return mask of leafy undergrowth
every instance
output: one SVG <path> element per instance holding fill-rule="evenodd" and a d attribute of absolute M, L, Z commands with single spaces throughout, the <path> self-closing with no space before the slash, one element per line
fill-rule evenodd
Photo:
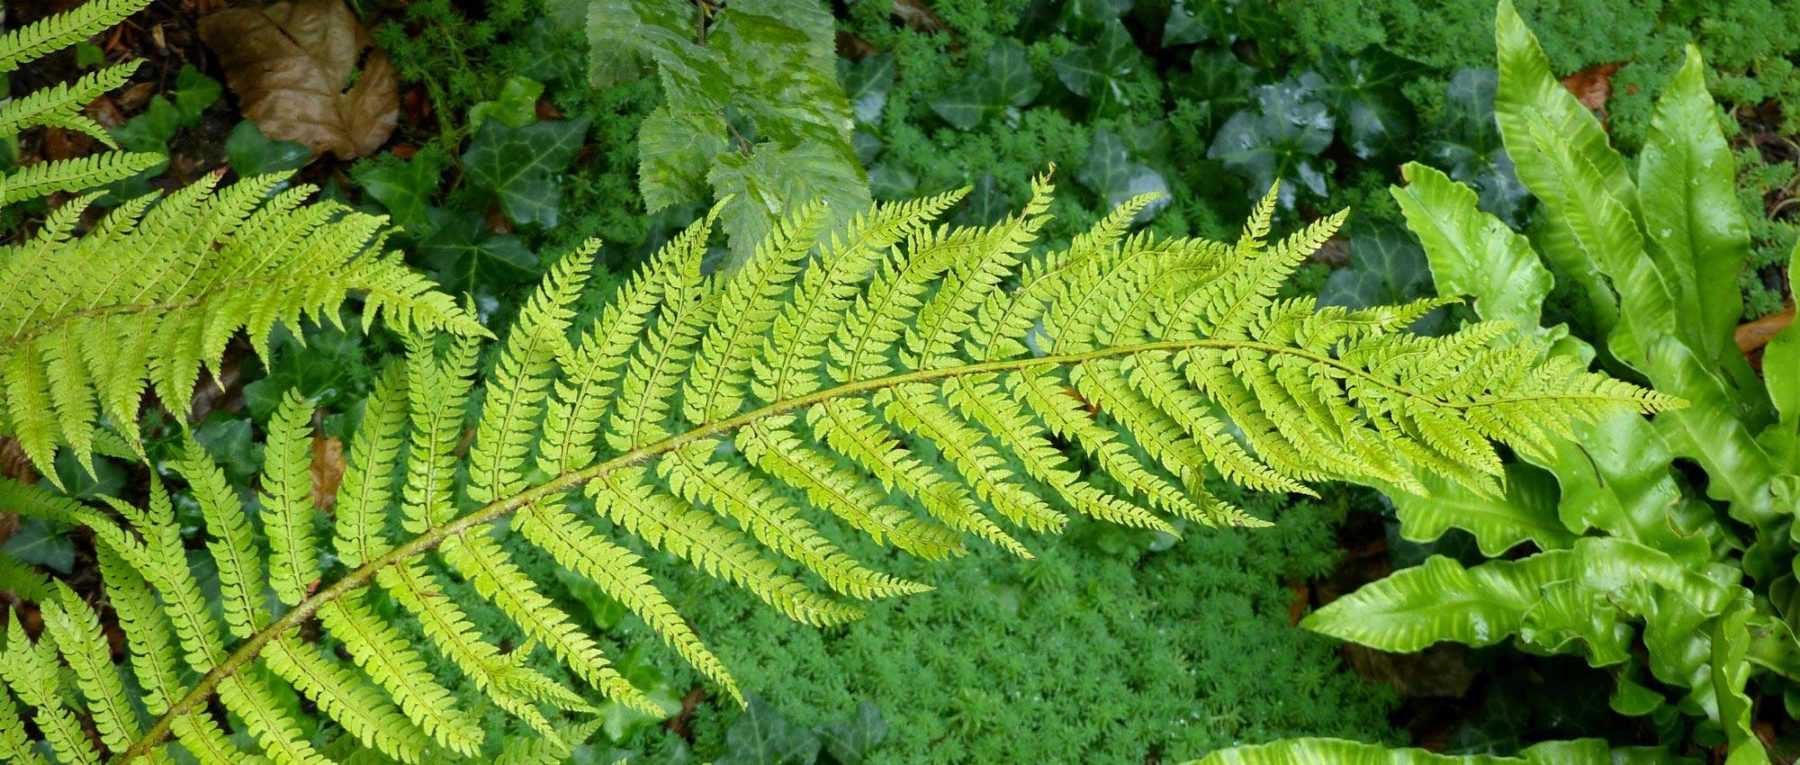
<path fill-rule="evenodd" d="M 758 762 L 756 741 L 779 741 L 770 751 L 819 748 L 821 762 L 844 761 L 831 747 L 848 734 L 880 732 L 864 762 L 1178 762 L 1224 746 L 1308 733 L 1399 740 L 1386 718 L 1398 700 L 1390 690 L 1344 671 L 1333 643 L 1291 627 L 1296 594 L 1287 583 L 1323 574 L 1338 561 L 1334 530 L 1346 503 L 1327 505 L 1245 497 L 1249 510 L 1279 522 L 1257 532 L 1194 528 L 1181 540 L 1081 523 L 1064 539 L 1038 547 L 1039 560 L 1025 563 L 987 550 L 950 565 L 884 560 L 897 574 L 932 583 L 938 590 L 871 608 L 868 618 L 845 629 L 817 630 L 795 626 L 710 580 L 671 565 L 677 606 L 689 615 L 756 701 L 748 713 L 711 696 L 668 725 L 646 726 L 613 745 L 649 761 Z M 671 697 L 681 698 L 696 681 L 686 671 L 663 680 Z M 583 602 L 601 616 L 617 608 L 591 596 Z M 624 633 L 642 638 L 643 625 L 626 623 Z M 781 762 L 814 762 L 799 755 Z"/>

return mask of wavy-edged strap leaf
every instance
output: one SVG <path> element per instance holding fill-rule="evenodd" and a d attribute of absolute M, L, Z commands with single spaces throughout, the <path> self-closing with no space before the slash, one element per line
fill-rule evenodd
<path fill-rule="evenodd" d="M 1638 174 L 1640 202 L 1651 255 L 1677 297 L 1679 321 L 1663 330 L 1682 338 L 1710 366 L 1743 366 L 1743 360 L 1731 338 L 1742 313 L 1741 298 L 1735 286 L 1749 256 L 1751 237 L 1735 191 L 1735 159 L 1718 125 L 1716 105 L 1705 88 L 1705 67 L 1696 46 L 1688 45 L 1683 65 L 1665 86 L 1654 113 L 1639 160 Z"/>
<path fill-rule="evenodd" d="M 282 399 L 271 419 L 265 444 L 260 499 L 263 509 L 262 517 L 270 548 L 269 565 L 270 584 L 283 603 L 292 606 L 301 601 L 318 575 L 319 555 L 315 523 L 316 513 L 312 498 L 312 403 L 291 389 Z"/>
<path fill-rule="evenodd" d="M 1510 321 L 1523 332 L 1539 333 L 1541 309 L 1554 281 L 1528 240 L 1491 215 L 1478 209 L 1476 193 L 1432 167 L 1410 162 L 1401 168 L 1408 185 L 1389 187 L 1409 227 L 1423 244 L 1438 294 L 1446 296 L 1474 296 L 1474 308 L 1484 319 Z"/>
<path fill-rule="evenodd" d="M 1583 739 L 1540 743 L 1524 749 L 1516 757 L 1482 754 L 1446 755 L 1415 748 L 1388 748 L 1380 745 L 1326 738 L 1293 738 L 1266 744 L 1243 746 L 1220 750 L 1186 765 L 1649 765 L 1653 763 L 1692 763 L 1687 758 L 1673 758 L 1661 749 L 1637 748 L 1612 749 L 1603 739 Z"/>
<path fill-rule="evenodd" d="M 1675 454 L 1695 459 L 1708 473 L 1707 495 L 1730 502 L 1730 516 L 1752 525 L 1766 526 L 1785 516 L 1793 507 L 1776 508 L 1776 495 L 1779 472 L 1772 456 L 1740 414 L 1743 410 L 1732 384 L 1718 367 L 1706 364 L 1685 344 L 1671 336 L 1655 340 L 1647 350 L 1652 365 L 1659 371 L 1651 376 L 1659 389 L 1677 391 L 1690 402 L 1690 407 L 1657 415 L 1655 427 Z"/>
<path fill-rule="evenodd" d="M 1800 322 L 1792 322 L 1765 346 L 1763 360 L 1764 383 L 1778 414 L 1777 420 L 1760 437 L 1790 475 L 1800 475 Z M 1789 282 L 1800 276 L 1800 241 L 1789 255 Z M 1800 502 L 1800 486 L 1789 485 L 1790 501 Z"/>
<path fill-rule="evenodd" d="M 1553 76 L 1546 56 L 1510 0 L 1502 0 L 1495 15 L 1499 76 L 1495 99 L 1495 120 L 1521 182 L 1545 203 L 1542 238 L 1535 237 L 1549 260 L 1581 288 L 1601 332 L 1610 332 L 1621 316 L 1618 298 L 1602 274 L 1601 264 L 1585 256 L 1573 235 L 1566 206 L 1573 201 L 1549 192 L 1562 184 L 1556 165 L 1544 152 L 1560 145 L 1574 161 L 1592 168 L 1601 179 L 1600 189 L 1628 210 L 1636 209 L 1635 190 L 1623 158 L 1611 148 L 1601 123 Z M 1541 144 L 1530 134 L 1534 123 L 1558 139 L 1551 145 Z"/>
<path fill-rule="evenodd" d="M 1301 625 L 1310 630 L 1385 651 L 1414 652 L 1444 640 L 1480 647 L 1495 644 L 1518 632 L 1528 610 L 1538 603 L 1541 588 L 1573 577 L 1574 553 L 1565 549 L 1540 553 L 1517 561 L 1495 561 L 1466 569 L 1450 558 L 1434 556 L 1421 565 L 1392 574 L 1331 603 L 1304 618 Z"/>
<path fill-rule="evenodd" d="M 1576 538 L 1562 523 L 1557 513 L 1559 494 L 1551 477 L 1530 466 L 1508 465 L 1504 494 L 1497 497 L 1477 494 L 1434 475 L 1417 475 L 1427 492 L 1424 496 L 1405 491 L 1391 493 L 1403 538 L 1425 543 L 1435 540 L 1453 527 L 1473 534 L 1482 555 L 1496 558 L 1507 550 L 1528 541 L 1545 550 L 1568 548 Z"/>
<path fill-rule="evenodd" d="M 1750 592 L 1740 589 L 1731 607 L 1719 618 L 1713 621 L 1709 636 L 1711 644 L 1711 678 L 1719 720 L 1725 731 L 1730 748 L 1726 760 L 1727 765 L 1768 765 L 1770 758 L 1761 738 L 1753 727 L 1752 699 L 1745 693 L 1752 669 L 1747 657 L 1750 640 L 1748 622 L 1754 611 Z"/>

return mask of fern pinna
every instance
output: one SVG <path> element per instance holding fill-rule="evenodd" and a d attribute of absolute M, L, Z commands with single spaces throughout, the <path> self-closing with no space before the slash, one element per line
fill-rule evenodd
<path fill-rule="evenodd" d="M 1439 302 L 1351 310 L 1274 297 L 1279 284 L 1342 223 L 1338 214 L 1271 244 L 1272 194 L 1233 244 L 1128 232 L 1149 198 L 1133 199 L 1062 249 L 1033 251 L 1053 190 L 1041 177 L 1025 210 L 987 228 L 934 225 L 962 192 L 873 208 L 832 232 L 820 203 L 788 213 L 740 270 L 706 275 L 701 267 L 716 217 L 703 218 L 664 246 L 587 328 L 570 326 L 597 247 L 585 246 L 560 259 L 520 311 L 476 394 L 479 341 L 471 334 L 415 342 L 406 360 L 386 369 L 364 409 L 327 534 L 307 477 L 312 405 L 290 395 L 271 419 L 256 524 L 198 445 L 170 466 L 198 501 L 218 575 L 222 618 L 209 608 L 185 556 L 168 489 L 155 480 L 146 505 L 86 506 L 32 487 L 4 483 L 7 506 L 92 528 L 109 598 L 128 639 L 128 666 L 114 666 L 91 605 L 60 584 L 20 574 L 44 608 L 46 632 L 33 643 L 16 622 L 8 626 L 0 745 L 13 757 L 34 758 L 18 713 L 28 706 L 49 745 L 70 762 L 100 756 L 74 720 L 87 714 L 115 757 L 165 756 L 168 735 L 203 762 L 237 762 L 246 757 L 210 705 L 215 697 L 271 760 L 287 764 L 326 761 L 278 693 L 287 684 L 363 745 L 406 763 L 437 756 L 492 757 L 497 747 L 428 666 L 447 659 L 484 697 L 556 746 L 567 742 L 564 713 L 591 710 L 582 690 L 561 685 L 525 659 L 542 648 L 583 684 L 627 705 L 655 709 L 604 655 L 598 642 L 524 573 L 509 544 L 526 543 L 594 583 L 642 618 L 671 648 L 735 699 L 742 696 L 724 666 L 653 584 L 633 538 L 743 588 L 797 621 L 824 626 L 857 618 L 860 602 L 929 589 L 874 569 L 832 542 L 824 518 L 928 559 L 959 555 L 973 537 L 1029 558 L 1018 529 L 1056 531 L 1075 513 L 1151 529 L 1263 523 L 1205 491 L 1205 471 L 1259 490 L 1310 492 L 1307 482 L 1341 479 L 1417 487 L 1416 470 L 1487 492 L 1498 488 L 1499 462 L 1490 441 L 1541 445 L 1576 420 L 1669 406 L 1670 400 L 1559 360 L 1498 324 L 1478 324 L 1446 337 L 1413 336 L 1404 329 Z M 492 608 L 524 637 L 485 634 L 474 626 Z M 471 583 L 483 602 L 458 602 L 445 594 L 450 577 Z M 121 695 L 126 671 L 144 691 L 145 719 Z M 57 655 L 70 666 L 83 703 L 58 687 Z M 464 457 L 464 413 L 474 395 L 482 404 Z M 1069 461 L 1077 450 L 1109 481 L 1092 481 Z M 321 650 L 313 619 L 350 657 Z M 327 548 L 347 569 L 322 582 Z"/>

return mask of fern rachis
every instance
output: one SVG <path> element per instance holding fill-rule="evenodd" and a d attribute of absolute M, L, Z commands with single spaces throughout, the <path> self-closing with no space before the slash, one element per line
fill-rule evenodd
<path fill-rule="evenodd" d="M 1357 438 L 1419 454 L 1448 480 L 1491 488 L 1480 451 L 1502 435 L 1522 448 L 1547 437 L 1543 430 L 1481 425 L 1530 415 L 1560 421 L 1669 406 L 1668 399 L 1578 369 L 1540 363 L 1544 349 L 1484 326 L 1445 338 L 1416 338 L 1400 331 L 1425 308 L 1314 311 L 1310 301 L 1273 301 L 1273 286 L 1318 243 L 1323 227 L 1265 247 L 1271 205 L 1262 206 L 1237 245 L 1124 234 L 1141 201 L 1132 202 L 1061 252 L 1031 252 L 1052 188 L 1040 178 L 1032 206 L 990 229 L 931 227 L 954 197 L 877 207 L 821 239 L 815 207 L 800 207 L 736 273 L 701 275 L 711 216 L 674 239 L 622 288 L 594 327 L 573 327 L 570 307 L 591 264 L 591 246 L 560 260 L 514 322 L 485 384 L 470 455 L 457 457 L 465 400 L 474 392 L 476 341 L 419 342 L 382 376 L 350 450 L 331 541 L 349 572 L 321 585 L 313 507 L 297 485 L 310 404 L 289 396 L 273 421 L 261 488 L 269 577 L 261 547 L 197 446 L 179 470 L 207 510 L 212 551 L 231 604 L 222 625 L 204 610 L 187 566 L 149 551 L 181 544 L 160 482 L 147 509 L 110 503 L 123 520 L 26 486 L 0 486 L 26 512 L 92 527 L 145 643 L 130 666 L 163 696 L 121 754 L 153 755 L 171 734 L 190 751 L 231 751 L 201 711 L 216 694 L 277 762 L 320 762 L 320 755 L 270 699 L 272 677 L 291 684 L 366 746 L 410 762 L 435 751 L 477 757 L 487 744 L 418 665 L 430 653 L 449 659 L 494 704 L 558 745 L 555 713 L 586 708 L 581 695 L 520 664 L 471 622 L 472 609 L 495 610 L 587 684 L 628 705 L 649 707 L 583 630 L 524 575 L 494 536 L 499 522 L 637 612 L 670 647 L 736 698 L 728 672 L 655 587 L 625 537 L 630 535 L 748 590 L 798 621 L 827 625 L 856 617 L 856 604 L 815 590 L 808 579 L 857 601 L 921 590 L 842 555 L 806 510 L 932 558 L 960 553 L 966 533 L 1029 556 L 1008 526 L 1056 529 L 1067 512 L 1176 532 L 1181 522 L 1254 525 L 1255 519 L 1198 492 L 1206 463 L 1248 487 L 1295 489 L 1316 478 L 1376 481 L 1391 471 L 1360 459 Z M 421 647 L 399 638 L 368 611 L 374 598 L 391 598 L 428 638 Z M 350 650 L 355 666 L 306 646 L 297 629 L 315 617 Z M 1056 445 L 1058 437 L 1087 453 L 1129 496 L 1089 483 Z M 1537 373 L 1491 379 L 1455 373 L 1490 356 L 1449 350 L 1467 345 Z M 449 602 L 437 578 L 446 569 L 474 584 L 481 601 Z M 1297 475 L 1292 464 L 1317 446 L 1339 457 Z M 1187 409 L 1213 406 L 1246 429 L 1241 442 L 1216 415 Z M 609 530 L 571 501 L 589 496 Z M 282 607 L 258 607 L 270 583 Z"/>

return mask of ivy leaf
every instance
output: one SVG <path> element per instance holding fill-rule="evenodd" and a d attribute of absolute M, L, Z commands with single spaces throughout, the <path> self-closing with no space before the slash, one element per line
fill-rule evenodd
<path fill-rule="evenodd" d="M 1104 111 L 1113 106 L 1129 107 L 1125 84 L 1148 64 L 1122 23 L 1115 19 L 1105 25 L 1094 46 L 1079 48 L 1056 59 L 1052 65 L 1059 80 L 1072 92 L 1094 102 L 1097 109 Z"/>
<path fill-rule="evenodd" d="M 792 724 L 759 697 L 750 694 L 745 711 L 726 733 L 727 753 L 716 761 L 717 765 L 810 765 L 816 760 L 821 747 L 818 736 L 810 730 Z"/>
<path fill-rule="evenodd" d="M 989 173 L 978 177 L 971 185 L 971 189 L 956 216 L 956 224 L 968 226 L 984 226 L 993 224 L 1006 215 L 1011 208 L 1012 202 L 993 174 Z"/>
<path fill-rule="evenodd" d="M 1447 90 L 1444 117 L 1436 139 L 1425 144 L 1424 155 L 1429 163 L 1446 171 L 1451 178 L 1469 185 L 1477 191 L 1480 209 L 1496 216 L 1514 227 L 1523 226 L 1530 196 L 1515 174 L 1494 121 L 1494 100 L 1498 76 L 1493 69 L 1461 69 L 1452 76 Z"/>
<path fill-rule="evenodd" d="M 289 391 L 295 391 L 327 410 L 339 409 L 366 394 L 376 374 L 371 367 L 372 349 L 366 349 L 360 322 L 346 321 L 341 328 L 329 322 L 303 327 L 303 340 L 285 325 L 277 325 L 271 333 L 264 377 L 244 386 L 244 401 L 254 420 L 265 423 Z"/>
<path fill-rule="evenodd" d="M 930 102 L 931 109 L 952 126 L 962 130 L 971 130 L 987 118 L 1030 105 L 1042 88 L 1032 70 L 1024 48 L 1008 38 L 989 48 L 979 66 L 964 81 Z"/>
<path fill-rule="evenodd" d="M 1190 10 L 1186 0 L 1175 0 L 1171 5 L 1169 14 L 1164 24 L 1161 43 L 1164 48 L 1203 42 L 1211 38 L 1212 30 L 1206 19 Z"/>
<path fill-rule="evenodd" d="M 297 169 L 308 163 L 312 157 L 312 151 L 298 142 L 273 140 L 264 135 L 252 120 L 242 120 L 233 128 L 226 141 L 225 147 L 228 165 L 241 177 L 249 177 L 262 174 Z"/>
<path fill-rule="evenodd" d="M 880 744 L 887 734 L 887 725 L 878 708 L 870 701 L 864 700 L 859 705 L 855 716 L 849 719 L 828 724 L 822 728 L 821 734 L 825 740 L 826 751 L 841 765 L 858 765 L 866 759 L 870 751 Z"/>
<path fill-rule="evenodd" d="M 1279 193 L 1282 205 L 1291 210 L 1298 187 L 1318 197 L 1327 196 L 1326 173 L 1318 157 L 1331 142 L 1336 121 L 1318 94 L 1324 83 L 1317 73 L 1307 72 L 1279 83 L 1257 87 L 1254 91 L 1254 107 L 1237 111 L 1218 132 L 1208 150 L 1208 157 L 1220 160 L 1226 168 L 1248 181 L 1252 198 L 1261 197 L 1278 179 L 1284 181 Z"/>
<path fill-rule="evenodd" d="M 529 78 L 515 75 L 506 80 L 497 99 L 478 102 L 471 107 L 469 113 L 469 124 L 471 129 L 476 130 L 488 119 L 495 119 L 508 127 L 519 128 L 537 121 L 536 105 L 544 90 L 544 84 Z"/>
<path fill-rule="evenodd" d="M 879 164 L 872 167 L 869 172 L 871 196 L 879 200 L 895 200 L 911 198 L 917 192 L 918 179 L 901 165 Z"/>
<path fill-rule="evenodd" d="M 719 114 L 710 112 L 674 112 L 665 106 L 657 109 L 644 119 L 639 132 L 639 184 L 647 210 L 654 212 L 675 204 L 705 200 L 707 191 L 707 174 L 714 161 L 728 149 L 725 120 Z"/>
<path fill-rule="evenodd" d="M 794 200 L 825 200 L 835 216 L 854 214 L 870 204 L 868 184 L 857 167 L 847 162 L 831 147 L 811 142 L 790 148 L 771 143 L 759 144 L 748 156 L 731 152 L 722 154 L 707 177 L 717 197 L 733 195 L 721 213 L 721 223 L 730 240 L 732 255 L 729 267 L 734 267 L 748 258 L 784 209 Z"/>
<path fill-rule="evenodd" d="M 111 135 L 123 150 L 141 152 L 164 152 L 170 141 L 183 126 L 181 110 L 166 96 L 158 95 L 151 99 L 144 111 L 113 130 Z"/>
<path fill-rule="evenodd" d="M 366 194 L 378 201 L 387 211 L 392 221 L 417 239 L 429 235 L 432 227 L 429 215 L 432 209 L 430 201 L 437 191 L 444 163 L 442 154 L 426 150 L 407 160 L 388 158 L 377 163 L 360 165 L 352 171 L 353 177 Z"/>
<path fill-rule="evenodd" d="M 539 274 L 539 260 L 516 236 L 494 234 L 486 230 L 479 218 L 466 215 L 445 215 L 446 220 L 418 246 L 424 265 L 432 271 L 436 280 L 450 293 L 477 292 L 492 294 L 533 279 Z"/>
<path fill-rule="evenodd" d="M 1109 208 L 1143 193 L 1158 192 L 1164 196 L 1147 206 L 1139 215 L 1138 220 L 1146 220 L 1169 204 L 1168 185 L 1162 174 L 1147 165 L 1132 159 L 1123 140 L 1110 130 L 1103 128 L 1096 132 L 1083 166 L 1076 174 L 1077 179 L 1104 199 Z"/>
<path fill-rule="evenodd" d="M 1411 71 L 1399 59 L 1384 55 L 1376 48 L 1357 56 L 1325 56 L 1320 70 L 1327 84 L 1323 96 L 1330 105 L 1341 127 L 1345 143 L 1358 158 L 1370 159 L 1396 148 L 1411 131 L 1409 108 L 1399 91 L 1400 82 L 1411 76 Z"/>
<path fill-rule="evenodd" d="M 68 528 L 40 518 L 29 517 L 21 520 L 17 529 L 0 547 L 0 552 L 12 559 L 23 563 L 50 568 L 64 574 L 73 573 L 75 545 L 67 536 Z"/>
<path fill-rule="evenodd" d="M 1134 0 L 1069 0 L 1063 7 L 1062 20 L 1065 30 L 1083 30 L 1114 22 L 1122 15 L 1130 10 Z"/>
<path fill-rule="evenodd" d="M 1319 304 L 1357 308 L 1404 303 L 1434 294 L 1429 261 L 1424 251 L 1404 228 L 1386 223 L 1363 227 L 1351 240 L 1349 266 L 1333 271 L 1319 292 Z M 1428 333 L 1443 322 L 1442 311 L 1433 311 L 1414 325 L 1414 331 Z"/>
<path fill-rule="evenodd" d="M 585 119 L 544 122 L 513 128 L 496 121 L 485 123 L 461 159 L 468 178 L 475 186 L 492 193 L 499 201 L 508 218 L 516 224 L 554 227 L 560 217 L 561 185 L 557 176 L 567 168 L 582 144 L 589 121 Z"/>
<path fill-rule="evenodd" d="M 879 53 L 854 62 L 840 58 L 838 66 L 839 75 L 856 121 L 862 124 L 873 124 L 878 121 L 894 82 L 896 69 L 895 58 L 891 53 Z"/>
<path fill-rule="evenodd" d="M 174 104 L 181 117 L 183 124 L 191 126 L 197 124 L 204 110 L 218 101 L 224 90 L 218 81 L 202 73 L 191 64 L 184 64 L 177 75 L 175 89 L 173 93 Z"/>

